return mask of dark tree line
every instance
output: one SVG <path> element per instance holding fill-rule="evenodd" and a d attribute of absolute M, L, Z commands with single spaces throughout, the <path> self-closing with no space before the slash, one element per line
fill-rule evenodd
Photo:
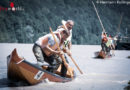
<path fill-rule="evenodd" d="M 100 44 L 101 40 L 99 39 L 101 39 L 100 34 L 101 36 L 102 29 L 93 7 L 91 1 L 92 0 L 14 0 L 15 6 L 22 6 L 24 9 L 24 11 L 14 11 L 16 12 L 8 11 L 1 11 L 0 14 L 0 42 L 3 43 L 34 43 L 37 38 L 46 34 L 49 33 L 49 29 L 50 25 L 55 31 L 57 27 L 57 26 L 61 25 L 61 21 L 62 19 L 66 20 L 70 19 L 74 20 L 75 24 L 73 28 L 73 32 L 72 43 L 75 44 Z M 130 27 L 130 20 L 129 15 L 126 10 L 123 10 L 123 7 L 125 8 L 124 9 L 130 10 L 130 6 L 122 6 L 121 5 L 117 7 L 112 5 L 108 5 L 96 4 L 96 1 L 95 3 L 97 8 L 99 12 L 99 14 L 101 18 L 105 28 L 108 33 L 114 36 L 117 32 L 117 28 L 118 26 L 121 13 L 123 12 L 125 16 L 122 21 L 120 33 L 121 32 L 123 36 L 125 33 L 126 28 L 128 29 L 128 33 L 130 33 L 129 31 Z M 9 7 L 9 1 L 7 0 L 0 0 L 0 6 L 5 7 Z"/>

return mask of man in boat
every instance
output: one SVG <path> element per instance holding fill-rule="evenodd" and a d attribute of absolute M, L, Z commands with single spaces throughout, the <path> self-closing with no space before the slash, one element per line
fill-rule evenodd
<path fill-rule="evenodd" d="M 106 53 L 104 54 L 109 57 L 110 56 L 111 56 L 110 50 L 114 49 L 113 48 L 112 44 L 113 42 L 112 43 L 112 38 L 110 34 L 108 38 L 107 35 L 107 33 L 103 33 L 102 38 L 102 44 L 101 44 L 103 49 L 101 50 Z"/>
<path fill-rule="evenodd" d="M 112 49 L 112 53 L 110 53 L 110 57 L 111 55 L 114 56 L 115 56 L 114 51 L 115 49 L 114 38 L 113 39 L 111 35 L 110 34 L 108 40 L 110 40 L 110 44 L 109 47 L 111 51 Z"/>
<path fill-rule="evenodd" d="M 102 46 L 102 50 L 106 55 L 107 49 L 109 47 L 106 46 L 107 40 L 108 42 L 107 33 L 106 32 L 102 32 L 101 39 L 102 37 L 101 48 Z"/>
<path fill-rule="evenodd" d="M 58 68 L 60 64 L 67 64 L 68 67 L 68 64 L 67 63 L 63 63 L 61 59 L 58 58 L 60 57 L 56 57 L 64 54 L 63 53 L 62 51 L 57 51 L 58 46 L 57 46 L 55 41 L 52 35 L 51 34 L 47 34 L 47 35 L 40 37 L 35 43 L 33 47 L 33 51 L 35 56 L 37 60 L 38 65 L 40 66 L 44 65 L 44 62 L 47 62 L 49 65 L 47 69 L 48 71 L 53 72 Z M 59 46 L 62 46 L 65 40 L 67 39 L 70 34 L 68 31 L 64 30 L 60 31 L 62 32 L 54 32 L 55 36 Z"/>
<path fill-rule="evenodd" d="M 70 35 L 64 43 L 65 43 L 65 46 L 67 46 L 69 50 L 71 48 L 72 44 L 71 40 L 72 36 L 72 29 L 74 25 L 74 21 L 70 20 L 64 21 L 63 19 L 62 22 L 63 25 L 58 26 L 57 31 L 61 31 L 64 30 L 64 29 L 69 31 L 70 33 Z"/>
<path fill-rule="evenodd" d="M 58 26 L 57 30 L 56 31 L 62 32 L 60 31 L 65 30 L 69 31 L 70 35 L 69 36 L 64 42 L 63 48 L 66 48 L 63 50 L 67 50 L 64 52 L 67 52 L 68 56 L 71 56 L 71 49 L 70 51 L 72 44 L 71 40 L 72 38 L 72 29 L 74 25 L 74 21 L 72 20 L 66 20 L 68 21 L 63 20 L 61 21 L 62 25 Z M 62 70 L 61 68 L 62 76 L 66 76 L 65 75 L 67 71 L 67 70 L 64 65 L 63 63 L 62 66 Z M 67 56 L 64 54 L 65 58 L 67 63 L 69 63 Z"/>

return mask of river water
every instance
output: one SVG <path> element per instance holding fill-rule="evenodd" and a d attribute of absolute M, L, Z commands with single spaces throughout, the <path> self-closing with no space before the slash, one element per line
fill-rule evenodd
<path fill-rule="evenodd" d="M 13 44 L 7 43 L 1 43 L 0 46 L 0 90 L 123 90 L 126 85 L 127 87 L 127 84 L 130 79 L 130 59 L 126 58 L 129 56 L 130 56 L 130 51 L 122 50 L 116 50 L 115 52 L 115 56 L 111 58 L 107 59 L 98 59 L 94 58 L 94 52 L 98 51 L 102 48 L 98 45 L 73 45 L 72 48 L 72 55 L 74 59 L 80 68 L 83 72 L 82 76 L 74 65 L 70 59 L 69 61 L 71 66 L 75 69 L 77 76 L 73 81 L 64 83 L 59 83 L 51 82 L 47 80 L 43 81 L 37 85 L 29 86 L 23 82 L 13 82 L 8 80 L 7 77 L 7 68 L 6 57 L 11 53 L 14 48 L 17 48 L 18 54 L 23 57 L 27 60 L 33 63 L 36 63 L 36 60 L 32 52 L 32 48 L 33 44 L 23 44 L 11 43 Z"/>

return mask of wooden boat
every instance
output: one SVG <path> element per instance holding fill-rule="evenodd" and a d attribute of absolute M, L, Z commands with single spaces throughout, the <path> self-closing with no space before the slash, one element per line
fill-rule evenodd
<path fill-rule="evenodd" d="M 95 52 L 95 54 L 96 58 L 100 58 L 105 59 L 106 58 L 110 58 L 112 56 L 108 56 L 104 53 L 105 52 L 101 50 L 100 52 Z"/>
<path fill-rule="evenodd" d="M 72 80 L 76 77 L 75 72 L 73 77 L 72 77 L 68 74 L 67 73 L 66 77 L 62 77 L 60 76 L 60 72 L 57 71 L 56 74 L 46 71 L 46 69 L 44 69 L 33 64 L 18 56 L 16 49 L 15 48 L 9 57 L 8 55 L 7 64 L 8 69 L 7 74 L 8 78 L 12 80 L 20 80 L 25 81 L 31 85 L 36 84 L 47 78 L 49 81 L 58 82 L 67 82 Z"/>

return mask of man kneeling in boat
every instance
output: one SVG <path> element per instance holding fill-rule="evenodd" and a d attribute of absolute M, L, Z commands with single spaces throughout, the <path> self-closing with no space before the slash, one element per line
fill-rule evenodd
<path fill-rule="evenodd" d="M 47 69 L 47 70 L 51 72 L 55 72 L 56 71 L 60 64 L 64 64 L 60 58 L 58 56 L 62 55 L 64 53 L 61 51 L 57 51 L 58 46 L 57 46 L 55 41 L 52 35 L 50 34 L 48 34 L 44 36 L 39 38 L 35 43 L 33 47 L 33 50 L 34 54 L 37 59 L 38 66 L 39 64 L 40 66 L 44 65 L 44 61 L 48 63 L 49 65 Z M 54 32 L 56 39 L 57 43 L 58 41 L 59 46 L 62 46 L 64 42 L 68 37 L 70 34 L 67 30 L 64 30 L 60 32 L 56 31 L 58 32 Z M 68 67 L 68 65 L 66 62 L 65 65 L 66 63 Z M 64 49 L 63 51 L 65 51 Z"/>

